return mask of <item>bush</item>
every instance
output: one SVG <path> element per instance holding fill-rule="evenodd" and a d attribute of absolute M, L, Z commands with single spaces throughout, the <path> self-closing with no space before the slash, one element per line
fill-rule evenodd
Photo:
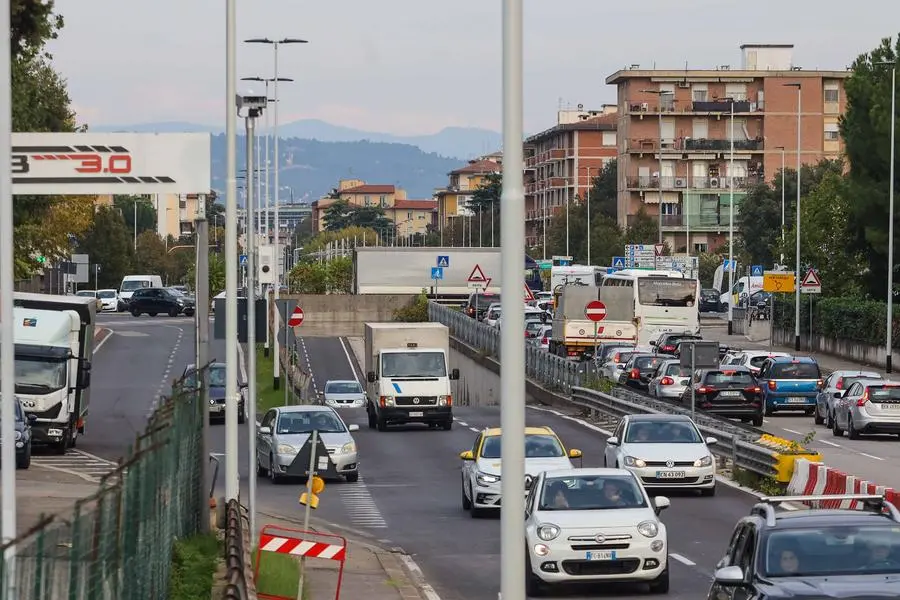
<path fill-rule="evenodd" d="M 200 598 L 209 598 L 211 594 L 214 576 L 221 549 L 219 542 L 215 535 L 207 534 L 194 536 L 185 539 L 176 541 L 173 548 L 172 563 L 168 598 L 175 600 L 194 600 Z"/>
<path fill-rule="evenodd" d="M 813 306 L 812 323 L 813 334 L 831 338 L 841 339 L 877 345 L 885 344 L 886 303 L 858 298 L 815 298 L 811 301 Z M 793 294 L 776 298 L 774 323 L 776 327 L 790 331 L 794 330 L 795 305 Z M 801 297 L 800 308 L 800 334 L 808 334 L 810 327 L 810 300 L 806 297 Z M 895 315 L 893 321 L 893 339 L 896 344 L 900 343 L 900 322 Z"/>
<path fill-rule="evenodd" d="M 428 299 L 425 290 L 424 290 L 412 300 L 406 306 L 394 311 L 393 315 L 394 321 L 401 322 L 424 322 L 428 321 Z"/>
<path fill-rule="evenodd" d="M 289 274 L 290 292 L 295 293 L 319 294 L 332 293 L 348 294 L 352 293 L 353 273 L 353 266 L 351 257 L 338 257 L 322 262 L 303 262 L 296 265 Z"/>

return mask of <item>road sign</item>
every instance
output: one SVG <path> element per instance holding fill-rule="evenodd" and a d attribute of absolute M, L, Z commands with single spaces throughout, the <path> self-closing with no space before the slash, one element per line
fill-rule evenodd
<path fill-rule="evenodd" d="M 614 274 L 617 270 L 616 268 L 612 267 L 607 267 L 606 272 L 607 275 Z"/>
<path fill-rule="evenodd" d="M 527 302 L 534 301 L 535 297 L 531 289 L 529 288 L 527 283 L 525 283 L 524 286 L 524 300 Z"/>
<path fill-rule="evenodd" d="M 795 286 L 795 278 L 793 273 L 766 271 L 763 276 L 763 291 L 774 293 L 793 293 Z"/>
<path fill-rule="evenodd" d="M 723 272 L 734 271 L 736 270 L 737 262 L 736 260 L 723 259 Z"/>
<path fill-rule="evenodd" d="M 437 267 L 445 268 L 449 268 L 449 255 L 439 255 L 437 258 Z"/>
<path fill-rule="evenodd" d="M 602 321 L 606 316 L 607 310 L 605 304 L 599 300 L 595 300 L 590 302 L 586 305 L 584 313 L 587 318 L 594 322 Z"/>
<path fill-rule="evenodd" d="M 239 260 L 239 264 L 242 266 L 246 266 L 248 261 L 248 256 L 246 255 L 240 255 Z"/>
<path fill-rule="evenodd" d="M 443 267 L 438 266 L 436 267 L 431 267 L 431 280 L 443 280 Z"/>
<path fill-rule="evenodd" d="M 654 252 L 655 256 L 662 256 L 664 251 L 664 244 L 659 244 L 659 243 L 654 245 Z"/>
<path fill-rule="evenodd" d="M 288 321 L 288 326 L 293 328 L 297 328 L 301 326 L 304 320 L 304 313 L 301 306 L 297 305 L 294 309 Z"/>
<path fill-rule="evenodd" d="M 680 255 L 678 256 L 671 256 L 657 257 L 657 269 L 679 271 L 683 273 L 688 277 L 696 277 L 699 269 L 698 257 Z"/>
<path fill-rule="evenodd" d="M 469 289 L 484 290 L 489 286 L 491 279 L 486 277 L 481 268 L 477 263 L 467 280 Z"/>
<path fill-rule="evenodd" d="M 816 294 L 821 293 L 821 281 L 816 271 L 810 268 L 802 280 L 800 286 L 801 293 L 811 293 Z"/>
<path fill-rule="evenodd" d="M 616 270 L 621 270 L 625 268 L 626 264 L 626 258 L 619 256 L 612 258 L 612 268 Z"/>
<path fill-rule="evenodd" d="M 646 244 L 635 244 L 633 245 L 626 245 L 625 255 L 627 268 L 652 269 L 656 269 L 656 254 L 654 245 Z"/>
<path fill-rule="evenodd" d="M 754 265 L 752 266 L 751 267 L 751 276 L 757 277 L 758 276 L 763 276 L 764 274 L 764 270 L 763 265 Z"/>

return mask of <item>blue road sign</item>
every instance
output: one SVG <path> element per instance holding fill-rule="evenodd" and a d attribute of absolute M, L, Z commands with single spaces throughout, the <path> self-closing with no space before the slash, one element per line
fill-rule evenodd
<path fill-rule="evenodd" d="M 242 267 L 243 266 L 247 264 L 248 259 L 247 255 L 240 255 L 239 259 L 239 263 Z"/>
<path fill-rule="evenodd" d="M 625 269 L 626 261 L 625 257 L 618 257 L 612 257 L 612 267 L 615 269 Z"/>
<path fill-rule="evenodd" d="M 727 259 L 723 259 L 723 271 L 727 272 L 728 271 L 732 271 L 735 269 L 736 261 L 731 260 Z"/>
<path fill-rule="evenodd" d="M 764 269 L 763 265 L 754 265 L 752 266 L 751 267 L 751 276 L 763 276 L 764 274 Z"/>
<path fill-rule="evenodd" d="M 437 267 L 431 267 L 431 279 L 436 280 L 443 280 L 443 267 Z"/>
<path fill-rule="evenodd" d="M 616 269 L 612 267 L 607 267 L 606 272 L 606 274 L 612 274 L 616 272 Z"/>
<path fill-rule="evenodd" d="M 449 255 L 439 255 L 437 258 L 437 267 L 445 268 L 449 268 Z"/>

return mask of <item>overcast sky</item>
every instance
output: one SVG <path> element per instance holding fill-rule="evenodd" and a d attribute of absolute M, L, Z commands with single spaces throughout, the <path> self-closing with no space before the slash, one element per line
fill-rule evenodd
<path fill-rule="evenodd" d="M 493 0 L 238 0 L 238 37 L 301 37 L 310 44 L 281 47 L 279 75 L 296 79 L 280 88 L 282 122 L 313 117 L 353 128 L 407 135 L 431 133 L 447 126 L 501 127 L 501 1 Z M 525 2 L 525 130 L 534 131 L 553 126 L 559 104 L 591 108 L 615 101 L 614 89 L 603 82 L 613 72 L 636 62 L 645 67 L 706 68 L 724 64 L 739 66 L 741 43 L 794 43 L 794 63 L 805 68 L 841 69 L 900 28 L 900 0 L 753 0 L 701 0 L 618 2 L 607 0 L 532 0 Z M 55 0 L 67 24 L 52 47 L 56 66 L 68 80 L 70 92 L 81 123 L 113 125 L 166 121 L 186 121 L 217 126 L 224 122 L 225 38 L 224 0 L 156 0 L 144 2 L 117 0 Z M 272 47 L 241 44 L 238 49 L 238 76 L 273 76 Z"/>

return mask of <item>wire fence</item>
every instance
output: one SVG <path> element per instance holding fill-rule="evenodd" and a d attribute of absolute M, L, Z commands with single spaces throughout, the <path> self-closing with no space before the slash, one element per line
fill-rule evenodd
<path fill-rule="evenodd" d="M 205 458 L 202 454 L 202 428 L 207 409 L 201 404 L 200 391 L 179 381 L 150 417 L 144 433 L 140 434 L 117 468 L 102 479 L 97 492 L 77 502 L 71 513 L 48 516 L 16 539 L 0 548 L 4 552 L 13 545 L 15 558 L 0 562 L 0 600 L 161 600 L 168 597 L 173 541 L 199 533 L 202 519 L 206 518 L 206 498 L 201 488 Z"/>

